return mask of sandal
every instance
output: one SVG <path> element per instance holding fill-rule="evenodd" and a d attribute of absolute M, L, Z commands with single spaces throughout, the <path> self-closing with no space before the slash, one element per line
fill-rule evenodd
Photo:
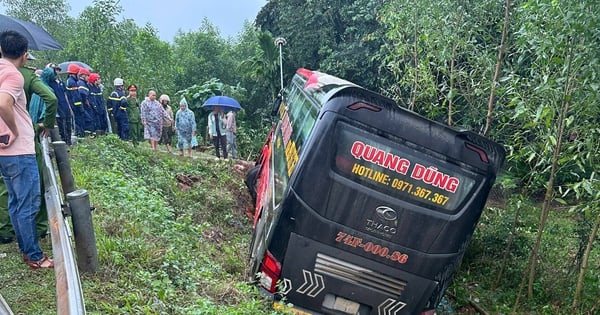
<path fill-rule="evenodd" d="M 28 261 L 27 263 L 31 269 L 35 270 L 45 268 L 52 268 L 54 267 L 54 263 L 52 259 L 51 259 L 46 256 L 43 257 L 43 258 L 37 261 Z"/>
<path fill-rule="evenodd" d="M 27 254 L 22 254 L 22 256 L 23 262 L 27 263 L 29 262 L 29 258 L 28 258 Z"/>

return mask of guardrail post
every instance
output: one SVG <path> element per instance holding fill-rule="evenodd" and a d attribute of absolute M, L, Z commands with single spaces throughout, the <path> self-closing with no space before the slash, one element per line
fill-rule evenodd
<path fill-rule="evenodd" d="M 99 266 L 94 229 L 91 214 L 91 210 L 88 191 L 81 189 L 67 194 L 67 199 L 70 205 L 73 229 L 76 246 L 77 260 L 78 266 L 80 271 L 83 272 L 93 273 L 97 271 Z"/>
<path fill-rule="evenodd" d="M 75 184 L 71 169 L 69 157 L 68 152 L 68 147 L 64 141 L 54 141 L 52 144 L 54 149 L 54 153 L 58 170 L 63 193 L 66 195 L 71 192 L 75 191 Z M 67 209 L 67 215 L 70 215 L 70 213 Z"/>

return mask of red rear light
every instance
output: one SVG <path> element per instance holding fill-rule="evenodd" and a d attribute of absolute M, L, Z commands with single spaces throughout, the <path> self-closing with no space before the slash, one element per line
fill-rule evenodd
<path fill-rule="evenodd" d="M 267 250 L 264 257 L 262 262 L 261 269 L 260 284 L 267 290 L 272 293 L 275 293 L 281 270 L 281 263 L 275 259 L 275 257 Z"/>
<path fill-rule="evenodd" d="M 476 146 L 469 143 L 465 143 L 466 148 L 478 154 L 482 162 L 489 164 L 489 161 L 486 152 L 482 149 Z"/>
<path fill-rule="evenodd" d="M 421 312 L 420 315 L 434 315 L 435 313 L 435 309 L 430 309 L 432 310 L 426 310 Z"/>
<path fill-rule="evenodd" d="M 357 102 L 346 107 L 349 109 L 355 111 L 361 109 L 365 109 L 377 112 L 381 111 L 381 108 L 380 108 L 376 106 L 360 102 Z"/>

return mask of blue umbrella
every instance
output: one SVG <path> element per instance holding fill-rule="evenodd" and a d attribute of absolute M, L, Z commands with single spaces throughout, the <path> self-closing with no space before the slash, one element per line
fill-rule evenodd
<path fill-rule="evenodd" d="M 63 48 L 49 33 L 42 28 L 30 22 L 7 16 L 0 14 L 0 32 L 9 30 L 16 31 L 28 39 L 28 48 L 32 50 L 59 50 Z"/>
<path fill-rule="evenodd" d="M 232 110 L 237 111 L 242 109 L 241 106 L 238 101 L 230 97 L 226 96 L 213 96 L 206 100 L 202 106 L 202 107 L 206 108 L 211 109 L 216 106 L 218 106 L 226 110 Z"/>

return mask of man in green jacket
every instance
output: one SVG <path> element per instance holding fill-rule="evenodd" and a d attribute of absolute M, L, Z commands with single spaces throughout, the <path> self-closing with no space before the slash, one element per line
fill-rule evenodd
<path fill-rule="evenodd" d="M 43 157 L 41 153 L 41 146 L 37 135 L 41 134 L 45 136 L 49 136 L 49 128 L 54 128 L 58 103 L 56 96 L 51 89 L 40 80 L 34 72 L 36 70 L 26 67 L 18 68 L 24 78 L 24 88 L 27 98 L 27 108 L 29 109 L 29 103 L 34 93 L 40 96 L 45 103 L 46 107 L 45 114 L 42 122 L 38 123 L 34 122 L 34 128 L 36 131 L 36 139 L 35 143 L 36 157 L 40 173 L 40 179 L 42 179 L 42 171 Z M 14 230 L 9 217 L 8 210 L 8 195 L 4 181 L 0 181 L 0 243 L 8 243 L 14 241 Z M 45 208 L 44 187 L 44 181 L 41 180 L 41 188 L 42 195 L 40 209 L 36 217 L 36 228 L 39 237 L 45 237 L 48 232 L 48 216 Z"/>
<path fill-rule="evenodd" d="M 141 115 L 140 111 L 139 102 L 137 98 L 137 86 L 133 84 L 129 85 L 127 89 L 129 94 L 127 98 L 128 104 L 128 109 L 127 111 L 130 129 L 130 137 L 134 145 L 136 145 L 143 140 L 143 129 L 141 121 Z"/>

